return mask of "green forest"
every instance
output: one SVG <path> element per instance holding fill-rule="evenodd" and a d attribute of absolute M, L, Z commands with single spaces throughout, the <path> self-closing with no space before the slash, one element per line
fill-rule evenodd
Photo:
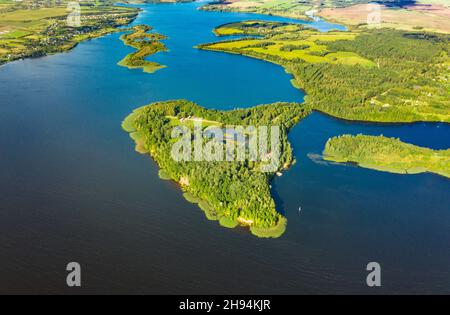
<path fill-rule="evenodd" d="M 209 110 L 189 101 L 177 100 L 151 104 L 137 109 L 125 119 L 122 126 L 136 142 L 136 148 L 139 152 L 150 154 L 160 167 L 160 177 L 164 179 L 171 179 L 179 183 L 184 192 L 184 196 L 189 202 L 198 203 L 208 219 L 213 220 L 218 220 L 220 224 L 226 227 L 233 227 L 239 224 L 249 226 L 252 233 L 260 237 L 279 237 L 285 231 L 286 219 L 276 209 L 275 203 L 271 195 L 270 186 L 271 178 L 284 169 L 288 168 L 293 162 L 292 150 L 287 138 L 288 131 L 301 119 L 310 112 L 306 106 L 296 103 L 278 103 L 230 111 Z M 229 126 L 271 126 L 275 124 L 281 128 L 281 157 L 278 171 L 269 173 L 260 171 L 258 163 L 247 158 L 243 161 L 175 161 L 171 154 L 173 145 L 172 132 L 175 126 L 181 125 L 190 128 L 192 119 L 202 119 L 210 125 Z"/>
<path fill-rule="evenodd" d="M 343 119 L 380 122 L 400 122 L 429 121 L 450 122 L 450 36 L 417 32 L 406 32 L 391 30 L 379 30 L 340 32 L 345 38 L 339 38 L 339 31 L 331 34 L 307 30 L 289 29 L 285 23 L 279 23 L 278 27 L 272 23 L 268 25 L 261 21 L 258 28 L 248 27 L 248 22 L 220 26 L 215 33 L 227 33 L 227 28 L 244 30 L 246 34 L 262 36 L 253 38 L 235 39 L 222 42 L 199 45 L 200 49 L 221 51 L 254 57 L 281 65 L 294 76 L 294 85 L 306 91 L 305 102 L 314 109 Z M 258 42 L 278 42 L 284 45 L 279 47 L 273 45 L 260 48 L 254 46 Z M 283 29 L 281 34 L 276 28 Z"/>
<path fill-rule="evenodd" d="M 363 4 L 372 3 L 372 0 L 254 0 L 250 1 L 246 0 L 235 0 L 231 1 L 227 0 L 219 0 L 217 1 L 212 1 L 202 6 L 200 9 L 207 11 L 225 11 L 246 12 L 279 16 L 298 18 L 308 20 L 310 19 L 308 11 L 326 8 L 336 8 L 347 7 L 359 4 Z M 380 0 L 376 3 L 385 4 L 394 7 L 404 5 L 413 1 L 397 0 Z"/>
<path fill-rule="evenodd" d="M 413 174 L 425 172 L 432 172 L 450 178 L 450 149 L 444 150 L 434 150 L 405 143 L 398 139 L 394 138 L 388 138 L 383 136 L 351 135 L 343 135 L 338 137 L 334 137 L 328 140 L 325 147 L 324 154 L 324 159 L 337 162 L 351 162 L 356 163 L 362 167 L 388 172 L 404 174 Z"/>
<path fill-rule="evenodd" d="M 37 57 L 67 51 L 73 48 L 80 42 L 115 32 L 122 31 L 119 27 L 127 25 L 135 19 L 141 9 L 118 6 L 109 0 L 99 1 L 82 1 L 76 2 L 64 0 L 35 1 L 27 0 L 22 1 L 2 0 L 0 4 L 0 65 L 12 61 L 24 58 Z M 69 25 L 67 21 L 70 12 L 69 7 L 73 10 L 78 6 L 80 10 L 80 26 Z"/>
<path fill-rule="evenodd" d="M 138 50 L 135 52 L 131 53 L 118 63 L 118 65 L 133 69 L 142 68 L 144 72 L 151 73 L 166 67 L 155 62 L 145 60 L 145 58 L 160 51 L 167 51 L 166 46 L 160 41 L 166 39 L 166 36 L 156 33 L 148 33 L 153 29 L 147 25 L 137 25 L 132 28 L 133 32 L 131 33 L 122 35 L 120 39 L 127 45 Z"/>

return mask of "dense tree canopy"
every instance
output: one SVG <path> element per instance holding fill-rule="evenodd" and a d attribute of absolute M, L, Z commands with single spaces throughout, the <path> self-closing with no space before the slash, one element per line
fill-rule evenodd
<path fill-rule="evenodd" d="M 325 147 L 324 154 L 325 159 L 338 162 L 353 162 L 358 164 L 363 167 L 397 173 L 412 173 L 431 172 L 445 176 L 450 178 L 450 149 L 446 150 L 434 150 L 405 143 L 398 139 L 381 136 L 351 135 L 345 135 L 329 139 Z"/>
<path fill-rule="evenodd" d="M 280 236 L 284 231 L 286 220 L 276 211 L 275 204 L 270 192 L 270 180 L 275 173 L 289 166 L 293 161 L 292 150 L 287 138 L 288 130 L 309 112 L 306 106 L 295 103 L 280 103 L 230 111 L 208 110 L 188 101 L 181 100 L 157 103 L 138 109 L 125 120 L 123 124 L 124 129 L 128 131 L 136 141 L 140 152 L 148 152 L 155 160 L 163 172 L 163 177 L 170 178 L 180 183 L 187 199 L 192 202 L 197 202 L 209 219 L 219 220 L 222 225 L 230 226 L 232 222 L 249 225 L 252 232 L 258 236 L 273 237 Z M 222 126 L 279 126 L 281 130 L 281 152 L 280 163 L 277 169 L 272 172 L 260 172 L 260 163 L 247 158 L 243 161 L 175 161 L 171 154 L 173 144 L 172 133 L 175 127 L 180 125 L 191 127 L 188 121 L 200 118 L 210 124 Z"/>
<path fill-rule="evenodd" d="M 337 32 L 325 34 L 308 30 L 288 29 L 285 23 L 279 23 L 278 28 L 284 31 L 280 34 L 273 22 L 269 25 L 260 24 L 259 29 L 251 29 L 253 35 L 264 36 L 251 41 L 247 38 L 227 41 L 227 46 L 223 42 L 200 45 L 199 48 L 242 54 L 262 59 L 282 65 L 295 77 L 296 85 L 306 91 L 306 103 L 316 109 L 341 118 L 356 120 L 387 122 L 434 121 L 450 122 L 450 36 L 415 32 L 404 32 L 392 30 L 376 30 L 360 32 Z M 280 42 L 283 46 L 269 46 L 264 49 L 255 47 L 257 42 Z M 240 29 L 239 23 L 232 23 L 232 29 Z M 219 28 L 227 29 L 230 25 L 224 25 Z M 253 44 L 240 44 L 244 42 Z M 249 28 L 245 27 L 248 34 Z"/>

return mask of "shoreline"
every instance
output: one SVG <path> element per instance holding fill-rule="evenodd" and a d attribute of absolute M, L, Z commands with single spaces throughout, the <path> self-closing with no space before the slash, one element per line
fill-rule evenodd
<path fill-rule="evenodd" d="M 411 175 L 428 174 L 441 177 L 445 179 L 450 179 L 450 174 L 446 175 L 431 171 L 425 169 L 421 170 L 415 170 L 414 168 L 404 169 L 398 169 L 380 166 L 373 164 L 368 164 L 360 162 L 345 160 L 335 159 L 332 157 L 327 156 L 323 156 L 323 160 L 336 163 L 343 165 L 353 165 L 359 168 L 367 169 L 379 172 L 383 172 L 392 174 L 403 175 Z"/>
<path fill-rule="evenodd" d="M 107 26 L 87 33 L 74 35 L 67 43 L 63 43 L 56 47 L 54 51 L 49 51 L 32 53 L 36 55 L 30 55 L 16 58 L 9 60 L 5 62 L 0 62 L 0 68 L 10 63 L 24 60 L 29 59 L 36 59 L 48 56 L 64 53 L 68 53 L 77 47 L 80 43 L 87 42 L 91 40 L 100 38 L 104 36 L 126 31 L 128 26 L 134 22 L 139 16 L 143 9 L 137 7 L 129 6 L 125 3 L 118 2 L 111 5 L 108 7 L 115 8 L 121 8 L 134 9 L 136 12 L 130 11 L 129 16 L 124 16 L 129 18 L 129 22 L 125 24 L 120 24 L 113 26 Z"/>
<path fill-rule="evenodd" d="M 417 113 L 413 111 L 408 112 L 412 115 L 401 118 L 395 117 L 395 119 L 389 116 L 384 117 L 380 116 L 375 117 L 369 116 L 364 119 L 356 118 L 351 118 L 351 116 L 361 116 L 363 113 L 353 112 L 339 112 L 338 110 L 331 108 L 327 111 L 314 105 L 309 105 L 305 99 L 303 101 L 307 106 L 311 106 L 312 110 L 315 111 L 320 112 L 328 116 L 345 121 L 360 123 L 385 124 L 388 125 L 402 124 L 419 123 L 439 123 L 450 124 L 450 118 L 441 118 L 441 120 L 435 119 L 435 115 L 442 115 L 439 113 Z M 216 52 L 238 55 L 249 58 L 271 63 L 282 67 L 286 72 L 292 76 L 291 83 L 293 87 L 299 90 L 307 97 L 308 93 L 302 82 L 304 78 L 296 76 L 292 68 L 293 60 L 280 59 L 276 56 L 268 55 L 250 50 L 248 53 L 241 51 L 231 49 L 213 48 L 214 45 L 226 43 L 238 43 L 239 41 L 256 40 L 270 40 L 270 38 L 264 38 L 251 37 L 251 35 L 247 35 L 248 37 L 233 39 L 220 40 L 215 42 L 202 43 L 194 47 L 201 50 Z M 219 38 L 224 37 L 216 33 L 217 28 L 231 24 L 233 23 L 225 23 L 215 28 L 214 33 Z M 431 119 L 427 119 L 427 115 L 431 117 Z M 416 118 L 414 115 L 421 116 Z M 308 62 L 304 61 L 306 64 L 310 64 Z"/>
<path fill-rule="evenodd" d="M 52 56 L 59 54 L 61 54 L 70 53 L 73 49 L 77 48 L 79 44 L 104 37 L 105 36 L 121 32 L 125 31 L 124 30 L 120 28 L 121 26 L 119 27 L 117 28 L 94 36 L 90 36 L 87 38 L 74 42 L 70 47 L 63 49 L 59 51 L 48 52 L 41 54 L 40 54 L 33 56 L 27 56 L 11 60 L 6 62 L 0 63 L 0 68 L 15 62 L 21 62 L 19 61 L 38 59 L 45 57 Z M 128 24 L 128 25 L 134 22 L 134 20 Z"/>
<path fill-rule="evenodd" d="M 169 180 L 175 183 L 179 187 L 183 194 L 184 199 L 190 203 L 197 204 L 204 213 L 207 219 L 213 221 L 218 221 L 219 225 L 226 228 L 234 228 L 238 226 L 247 227 L 252 234 L 258 237 L 265 238 L 278 238 L 286 231 L 287 220 L 277 208 L 271 189 L 270 189 L 274 179 L 295 164 L 291 145 L 287 142 L 287 146 L 281 153 L 282 157 L 288 149 L 291 155 L 291 159 L 287 158 L 279 167 L 278 170 L 264 175 L 267 181 L 267 192 L 270 197 L 273 204 L 274 210 L 278 218 L 275 224 L 268 227 L 258 224 L 255 221 L 261 222 L 262 218 L 270 214 L 263 208 L 258 216 L 252 217 L 246 217 L 241 213 L 236 216 L 233 209 L 228 206 L 220 210 L 207 199 L 194 195 L 191 189 L 189 189 L 191 183 L 190 179 L 193 179 L 196 186 L 201 184 L 196 178 L 194 174 L 190 174 L 189 177 L 183 175 L 179 178 L 175 178 L 168 173 L 166 168 L 162 166 L 162 162 L 167 163 L 160 159 L 164 154 L 163 149 L 154 147 L 150 144 L 153 148 L 153 151 L 143 142 L 142 137 L 145 135 L 140 130 L 143 126 L 138 127 L 136 124 L 141 124 L 138 119 L 141 112 L 152 106 L 157 106 L 160 104 L 168 104 L 180 102 L 180 100 L 153 103 L 136 109 L 123 120 L 122 125 L 122 129 L 130 134 L 130 138 L 135 142 L 135 149 L 138 153 L 150 156 L 156 163 L 158 167 L 158 175 L 161 180 Z M 294 114 L 290 124 L 286 121 L 289 125 L 285 136 L 287 141 L 290 130 L 299 123 L 302 119 L 307 117 L 310 112 L 304 107 L 299 109 L 298 114 Z M 278 108 L 278 103 L 247 108 L 244 110 L 252 110 L 256 112 L 255 108 L 262 108 L 262 110 L 274 108 Z M 225 113 L 232 113 L 240 110 L 219 111 Z M 289 103 L 293 106 L 301 106 L 301 103 Z M 210 110 L 194 104 L 204 111 Z M 297 121 L 296 116 L 301 116 Z M 232 201 L 226 201 L 233 205 Z M 230 216 L 225 214 L 230 212 Z"/>
<path fill-rule="evenodd" d="M 392 174 L 403 175 L 408 175 L 429 174 L 447 179 L 450 179 L 450 174 L 446 175 L 436 172 L 425 169 L 416 169 L 412 168 L 404 169 L 397 169 L 392 167 L 385 166 L 381 166 L 374 164 L 367 163 L 354 161 L 345 159 L 339 159 L 329 156 L 323 155 L 323 160 L 325 161 L 337 163 L 343 165 L 353 165 L 359 168 L 367 169 L 379 172 L 383 172 Z"/>
<path fill-rule="evenodd" d="M 446 160 L 450 161 L 450 148 L 438 150 L 411 144 L 392 137 L 365 135 L 361 134 L 355 135 L 346 134 L 330 138 L 325 145 L 322 157 L 324 161 L 349 164 L 368 169 L 398 174 L 410 174 L 431 173 L 445 177 L 450 180 L 450 162 L 445 163 Z"/>
<path fill-rule="evenodd" d="M 199 7 L 198 10 L 210 12 L 226 12 L 255 14 L 259 14 L 269 16 L 275 16 L 284 18 L 293 19 L 301 21 L 310 22 L 315 21 L 306 14 L 281 14 L 269 12 L 255 12 L 243 10 L 239 10 L 239 8 L 229 8 L 226 6 L 227 2 L 223 0 L 219 0 L 217 1 L 212 1 L 205 4 Z M 224 5 L 224 8 L 217 8 L 213 5 Z"/>
<path fill-rule="evenodd" d="M 150 74 L 167 67 L 167 66 L 151 61 L 146 60 L 146 58 L 159 52 L 167 52 L 168 50 L 166 46 L 161 41 L 167 39 L 167 37 L 158 33 L 150 33 L 153 29 L 152 27 L 145 24 L 141 24 L 127 29 L 127 31 L 134 31 L 129 33 L 123 34 L 120 38 L 124 45 L 134 48 L 136 51 L 130 53 L 117 63 L 117 65 L 131 69 L 141 69 L 146 73 L 150 73 Z"/>

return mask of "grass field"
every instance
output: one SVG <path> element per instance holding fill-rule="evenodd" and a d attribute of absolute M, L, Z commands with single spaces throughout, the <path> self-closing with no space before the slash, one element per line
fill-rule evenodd
<path fill-rule="evenodd" d="M 417 0 L 416 2 L 420 4 L 433 4 L 442 5 L 448 7 L 450 7 L 450 1 L 446 0 Z"/>
<path fill-rule="evenodd" d="M 133 33 L 122 35 L 121 40 L 127 45 L 137 49 L 137 51 L 128 55 L 118 63 L 118 65 L 132 69 L 141 69 L 147 73 L 153 73 L 165 67 L 165 66 L 157 63 L 145 60 L 145 58 L 160 51 L 167 51 L 166 46 L 160 41 L 166 38 L 165 36 L 155 33 L 148 33 L 151 29 L 151 27 L 144 25 L 139 25 L 132 28 L 134 29 Z"/>
<path fill-rule="evenodd" d="M 354 120 L 385 122 L 438 121 L 450 122 L 450 70 L 449 43 L 447 35 L 439 34 L 429 34 L 422 31 L 408 32 L 387 29 L 373 30 L 358 29 L 346 32 L 337 32 L 322 33 L 309 29 L 295 29 L 287 32 L 285 23 L 250 21 L 219 26 L 215 33 L 234 33 L 238 30 L 249 37 L 204 44 L 197 46 L 201 49 L 239 54 L 272 62 L 282 66 L 293 75 L 292 84 L 307 93 L 305 101 L 316 109 L 337 117 Z"/>
<path fill-rule="evenodd" d="M 1 0 L 0 5 L 0 64 L 21 58 L 38 56 L 67 50 L 75 46 L 78 42 L 109 33 L 115 31 L 116 27 L 130 23 L 138 13 L 138 9 L 119 7 L 107 2 L 96 4 L 92 2 L 80 2 L 81 8 L 81 24 L 78 28 L 67 24 L 67 17 L 70 12 L 67 9 L 67 1 L 63 1 L 58 5 L 52 2 L 48 8 L 45 2 L 27 1 L 19 2 Z"/>
<path fill-rule="evenodd" d="M 281 58 L 287 61 L 292 60 L 299 59 L 312 63 L 330 63 L 335 64 L 358 65 L 372 67 L 375 63 L 352 52 L 340 52 L 328 50 L 325 42 L 332 42 L 342 40 L 353 40 L 356 35 L 352 33 L 336 32 L 330 32 L 325 34 L 310 30 L 297 30 L 295 25 L 282 25 L 278 28 L 269 27 L 273 34 L 263 38 L 246 39 L 240 40 L 220 42 L 203 46 L 202 48 L 232 52 L 238 50 L 242 53 L 253 53 L 276 56 Z M 214 32 L 221 35 L 230 34 L 244 33 L 243 29 L 238 27 L 239 23 L 234 23 L 218 27 Z M 255 24 L 255 21 L 241 22 L 241 25 Z M 289 37 L 285 32 L 291 32 Z"/>
<path fill-rule="evenodd" d="M 211 11 L 227 11 L 246 12 L 262 14 L 282 16 L 286 17 L 303 19 L 307 19 L 305 12 L 311 9 L 313 6 L 306 1 L 286 0 L 228 0 L 217 3 L 212 3 L 201 7 L 201 9 Z"/>
<path fill-rule="evenodd" d="M 63 17 L 67 16 L 66 7 L 56 7 L 52 8 L 43 8 L 36 10 L 29 10 L 23 9 L 11 12 L 0 14 L 0 21 L 5 22 L 15 22 L 28 23 L 32 21 L 48 19 L 49 18 L 54 18 Z"/>

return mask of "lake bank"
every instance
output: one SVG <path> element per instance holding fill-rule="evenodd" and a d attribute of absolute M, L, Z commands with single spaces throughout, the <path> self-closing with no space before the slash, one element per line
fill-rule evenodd
<path fill-rule="evenodd" d="M 110 3 L 103 5 L 87 6 L 83 5 L 63 3 L 50 7 L 46 7 L 41 3 L 37 3 L 35 7 L 29 8 L 27 4 L 11 1 L 6 4 L 9 8 L 1 14 L 0 31 L 0 65 L 24 58 L 34 58 L 69 51 L 82 42 L 119 31 L 121 27 L 127 25 L 136 19 L 140 9 L 114 5 Z M 67 8 L 71 11 L 79 10 L 79 19 L 69 20 Z"/>
<path fill-rule="evenodd" d="M 413 145 L 406 143 L 394 138 L 388 138 L 381 136 L 376 137 L 372 136 L 357 135 L 357 136 L 344 135 L 329 139 L 326 144 L 323 154 L 326 161 L 331 161 L 341 163 L 354 163 L 362 167 L 382 171 L 401 174 L 417 174 L 427 172 L 434 173 L 450 179 L 450 149 L 444 150 L 434 150 Z"/>
<path fill-rule="evenodd" d="M 419 121 L 442 122 L 450 123 L 449 107 L 450 109 L 449 93 L 450 83 L 447 78 L 450 73 L 450 58 L 446 52 L 450 47 L 450 43 L 445 35 L 434 35 L 432 42 L 421 32 L 407 33 L 391 30 L 378 30 L 363 32 L 329 32 L 325 34 L 308 29 L 299 29 L 295 24 L 267 23 L 252 20 L 224 25 L 215 30 L 216 35 L 221 30 L 226 33 L 241 31 L 243 34 L 261 36 L 257 38 L 240 38 L 197 45 L 197 48 L 247 56 L 277 64 L 294 76 L 295 82 L 294 86 L 307 92 L 306 104 L 310 104 L 315 109 L 339 118 L 372 122 L 401 122 L 406 123 Z M 415 81 L 418 77 L 422 78 L 420 84 Z"/>
<path fill-rule="evenodd" d="M 154 26 L 156 32 L 167 35 L 168 53 L 152 55 L 152 60 L 168 67 L 151 75 L 117 66 L 117 62 L 134 50 L 121 42 L 117 33 L 81 43 L 69 53 L 16 61 L 0 68 L 0 143 L 5 150 L 0 156 L 0 217 L 1 239 L 0 256 L 12 258 L 2 261 L 0 292 L 71 294 L 72 290 L 63 283 L 67 261 L 78 261 L 89 268 L 83 270 L 83 293 L 110 294 L 348 294 L 370 294 L 374 290 L 365 286 L 366 264 L 374 259 L 382 264 L 384 284 L 377 292 L 385 294 L 449 293 L 448 278 L 450 231 L 449 195 L 450 184 L 447 179 L 429 174 L 406 176 L 311 160 L 308 153 L 320 154 L 328 138 L 343 134 L 381 134 L 420 146 L 441 149 L 450 148 L 450 125 L 439 123 L 424 123 L 384 125 L 342 121 L 314 112 L 293 128 L 288 136 L 297 161 L 283 176 L 274 178 L 272 192 L 277 208 L 289 222 L 286 232 L 278 239 L 262 239 L 251 235 L 245 227 L 226 229 L 208 220 L 198 206 L 187 203 L 176 183 L 158 179 L 158 166 L 149 157 L 134 153 L 134 144 L 119 125 L 137 105 L 173 99 L 189 99 L 210 109 L 225 110 L 279 101 L 301 102 L 303 94 L 289 83 L 290 76 L 279 66 L 255 59 L 192 49 L 195 45 L 216 40 L 211 30 L 218 25 L 251 19 L 282 20 L 276 17 L 197 11 L 198 3 L 188 4 L 142 5 L 143 10 L 132 25 L 145 24 Z"/>
<path fill-rule="evenodd" d="M 179 100 L 156 103 L 135 110 L 122 123 L 123 128 L 136 143 L 136 150 L 141 153 L 148 153 L 160 167 L 159 177 L 163 179 L 171 179 L 180 185 L 185 197 L 189 202 L 198 204 L 209 220 L 218 221 L 224 227 L 248 226 L 253 234 L 259 237 L 280 237 L 286 229 L 286 219 L 277 212 L 270 191 L 270 180 L 293 163 L 291 147 L 287 139 L 288 131 L 309 112 L 300 104 L 279 103 L 232 111 L 224 111 L 208 110 L 188 101 Z M 252 122 L 270 129 L 275 120 L 284 128 L 279 131 L 279 147 L 275 148 L 272 142 L 270 151 L 258 153 L 260 150 L 255 146 L 256 152 L 252 152 L 251 145 L 247 152 L 246 143 L 237 144 L 228 137 L 225 146 L 223 136 L 221 141 L 199 135 L 194 132 L 194 138 L 206 142 L 204 150 L 214 150 L 214 153 L 202 152 L 203 158 L 199 158 L 195 141 L 195 159 L 181 160 L 175 159 L 173 151 L 175 147 L 173 132 L 178 128 L 192 129 L 191 118 L 200 123 L 204 121 L 208 124 L 201 126 L 207 130 L 211 128 L 226 128 L 226 133 L 232 132 L 230 128 L 252 128 L 250 134 L 239 134 L 238 137 L 248 138 L 249 143 L 266 140 L 257 135 L 257 129 L 253 129 Z M 191 153 L 191 136 L 190 131 L 186 141 L 182 135 L 183 144 L 190 145 L 182 150 Z M 233 157 L 235 150 L 241 152 L 246 158 Z M 265 155 L 273 157 L 265 161 Z M 230 154 L 230 144 L 233 149 Z M 279 150 L 277 157 L 274 153 Z"/>
<path fill-rule="evenodd" d="M 129 69 L 141 69 L 147 73 L 153 73 L 166 67 L 155 62 L 145 60 L 145 58 L 159 52 L 168 51 L 165 45 L 160 41 L 167 39 L 165 36 L 157 33 L 148 33 L 153 29 L 147 25 L 139 25 L 132 28 L 133 32 L 128 34 L 123 34 L 120 38 L 125 45 L 135 48 L 137 51 L 129 54 L 117 64 L 120 66 L 126 67 Z"/>

